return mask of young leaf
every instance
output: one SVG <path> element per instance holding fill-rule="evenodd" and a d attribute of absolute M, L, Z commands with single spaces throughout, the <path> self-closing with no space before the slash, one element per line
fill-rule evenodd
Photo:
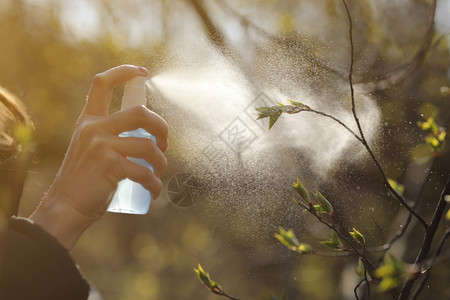
<path fill-rule="evenodd" d="M 222 295 L 223 293 L 222 289 L 221 288 L 217 283 L 210 279 L 210 278 L 209 274 L 205 272 L 200 264 L 198 264 L 198 269 L 193 268 L 197 276 L 202 283 L 214 293 Z"/>
<path fill-rule="evenodd" d="M 278 106 L 273 106 L 271 107 L 261 107 L 256 109 L 259 113 L 257 120 L 269 117 L 269 131 L 275 123 L 283 112 L 283 108 Z"/>
<path fill-rule="evenodd" d="M 324 210 L 321 205 L 314 205 L 313 207 L 315 211 L 316 214 L 327 214 L 327 211 Z"/>
<path fill-rule="evenodd" d="M 382 292 L 384 292 L 396 287 L 401 284 L 409 277 L 407 266 L 403 261 L 397 259 L 391 255 L 385 255 L 383 264 L 375 270 L 375 276 L 381 279 L 378 289 Z"/>
<path fill-rule="evenodd" d="M 339 245 L 334 242 L 335 241 L 329 240 L 323 240 L 325 241 L 320 241 L 320 245 L 321 244 L 328 247 L 338 250 L 340 250 Z"/>
<path fill-rule="evenodd" d="M 352 232 L 349 232 L 352 237 L 360 244 L 363 246 L 365 246 L 365 239 L 363 235 L 357 230 L 354 227 Z"/>
<path fill-rule="evenodd" d="M 305 110 L 310 109 L 310 107 L 300 102 L 293 100 L 288 100 L 292 106 L 293 105 L 295 107 L 300 108 Z"/>
<path fill-rule="evenodd" d="M 343 250 L 343 245 L 341 241 L 339 239 L 335 231 L 333 229 L 331 232 L 331 238 L 327 240 L 319 242 L 323 245 L 337 250 Z"/>
<path fill-rule="evenodd" d="M 317 190 L 316 191 L 314 194 L 315 197 L 318 201 L 320 205 L 323 209 L 324 210 L 329 214 L 333 214 L 334 211 L 332 206 L 330 202 Z"/>
<path fill-rule="evenodd" d="M 288 101 L 292 104 L 290 105 L 285 105 L 279 102 L 276 103 L 276 105 L 269 107 L 264 107 L 256 108 L 259 114 L 257 119 L 269 118 L 269 130 L 274 125 L 282 113 L 294 114 L 303 111 L 312 109 L 306 105 L 302 103 L 291 100 Z"/>
<path fill-rule="evenodd" d="M 298 200 L 294 197 L 292 198 L 295 203 L 303 208 L 307 211 L 309 211 L 310 208 L 301 201 Z"/>
<path fill-rule="evenodd" d="M 434 155 L 437 155 L 438 150 L 442 147 L 445 141 L 446 136 L 446 132 L 444 128 L 440 126 L 437 125 L 434 119 L 435 118 L 430 118 L 425 122 L 418 122 L 419 127 L 420 126 L 422 130 L 426 131 L 430 132 L 429 133 L 425 138 L 426 143 L 431 146 Z"/>
<path fill-rule="evenodd" d="M 276 233 L 275 236 L 279 241 L 289 249 L 293 251 L 296 251 L 300 243 L 299 242 L 292 229 L 286 230 L 281 227 L 279 227 L 279 233 Z"/>
<path fill-rule="evenodd" d="M 312 252 L 313 248 L 309 245 L 304 243 L 300 243 L 295 235 L 292 230 L 293 229 L 286 230 L 281 227 L 279 229 L 279 233 L 276 233 L 275 236 L 278 240 L 290 250 L 301 254 L 307 254 Z"/>
<path fill-rule="evenodd" d="M 217 283 L 210 279 L 210 278 L 209 274 L 204 271 L 200 264 L 198 264 L 198 269 L 193 268 L 195 272 L 200 281 L 212 292 L 218 295 L 224 296 L 232 300 L 240 300 L 225 293 L 222 289 Z"/>
<path fill-rule="evenodd" d="M 300 196 L 306 203 L 307 204 L 311 203 L 311 201 L 309 193 L 306 188 L 305 189 L 299 178 L 297 178 L 297 182 L 292 183 L 292 187 Z"/>
<path fill-rule="evenodd" d="M 296 253 L 297 252 L 301 254 L 305 254 L 312 253 L 313 249 L 310 245 L 305 243 L 301 243 L 297 248 L 297 249 Z"/>

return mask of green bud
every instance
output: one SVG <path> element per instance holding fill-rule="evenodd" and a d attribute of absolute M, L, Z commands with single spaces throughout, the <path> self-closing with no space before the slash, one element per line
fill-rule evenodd
<path fill-rule="evenodd" d="M 341 241 L 339 239 L 335 231 L 333 229 L 331 232 L 331 238 L 327 240 L 319 242 L 323 245 L 337 250 L 343 250 L 343 245 Z"/>
<path fill-rule="evenodd" d="M 329 214 L 333 214 L 334 212 L 333 208 L 330 202 L 317 190 L 316 191 L 314 194 L 315 197 L 318 201 L 321 207 Z"/>
<path fill-rule="evenodd" d="M 308 254 L 313 252 L 313 248 L 308 244 L 304 243 L 301 243 L 297 248 L 297 249 L 296 253 L 297 252 L 301 254 Z"/>
<path fill-rule="evenodd" d="M 302 202 L 298 200 L 294 197 L 292 199 L 295 203 L 303 208 L 307 211 L 309 211 L 310 207 L 309 207 Z"/>
<path fill-rule="evenodd" d="M 276 233 L 275 236 L 279 241 L 289 249 L 295 252 L 300 243 L 299 242 L 292 229 L 290 229 L 286 230 L 281 227 L 279 227 L 279 233 Z"/>
<path fill-rule="evenodd" d="M 327 211 L 324 210 L 321 205 L 314 205 L 313 207 L 316 214 L 327 214 Z"/>
<path fill-rule="evenodd" d="M 360 244 L 363 246 L 365 246 L 365 239 L 363 235 L 357 230 L 354 227 L 352 232 L 349 232 L 352 237 Z"/>
<path fill-rule="evenodd" d="M 385 255 L 383 264 L 375 270 L 375 276 L 381 279 L 378 289 L 382 292 L 387 291 L 396 287 L 406 280 L 409 276 L 414 274 L 409 272 L 406 264 L 402 261 L 397 259 L 391 255 Z"/>
<path fill-rule="evenodd" d="M 311 203 L 311 201 L 309 193 L 305 187 L 304 187 L 299 178 L 297 178 L 297 182 L 292 183 L 292 187 L 300 196 L 306 203 L 307 204 Z"/>

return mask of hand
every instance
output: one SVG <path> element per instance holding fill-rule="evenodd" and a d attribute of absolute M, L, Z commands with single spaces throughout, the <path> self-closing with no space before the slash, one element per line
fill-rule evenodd
<path fill-rule="evenodd" d="M 82 233 L 105 213 L 120 180 L 127 178 L 140 183 L 151 192 L 153 198 L 157 198 L 162 188 L 161 178 L 167 165 L 166 159 L 163 153 L 167 147 L 168 125 L 160 116 L 144 107 L 138 107 L 108 115 L 108 111 L 111 100 L 113 88 L 127 81 L 136 76 L 147 76 L 147 70 L 129 65 L 123 65 L 108 70 L 95 76 L 88 95 L 86 105 L 78 120 L 68 151 L 59 171 L 49 191 L 36 211 L 30 218 L 55 235 L 66 248 L 71 248 Z M 148 139 L 128 137 L 118 137 L 119 133 L 132 130 L 142 128 L 156 137 L 157 145 Z M 154 169 L 154 173 L 147 168 L 129 161 L 127 156 L 145 159 Z M 48 217 L 57 214 L 53 219 Z"/>

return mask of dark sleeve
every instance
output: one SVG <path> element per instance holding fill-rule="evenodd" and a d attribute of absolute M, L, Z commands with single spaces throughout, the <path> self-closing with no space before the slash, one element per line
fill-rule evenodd
<path fill-rule="evenodd" d="M 68 252 L 56 239 L 40 227 L 25 219 L 17 218 L 11 218 L 6 227 L 0 231 L 0 299 L 9 299 L 13 300 L 26 299 L 63 299 L 71 300 L 88 299 L 89 285 L 80 273 Z"/>

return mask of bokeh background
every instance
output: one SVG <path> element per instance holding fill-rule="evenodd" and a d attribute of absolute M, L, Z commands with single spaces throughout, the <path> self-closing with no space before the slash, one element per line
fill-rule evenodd
<path fill-rule="evenodd" d="M 349 64 L 348 22 L 342 2 L 337 0 L 274 1 L 270 0 L 223 1 L 177 0 L 88 0 L 1 0 L 0 5 L 0 83 L 18 95 L 28 106 L 37 128 L 38 147 L 26 184 L 19 214 L 29 216 L 49 186 L 64 156 L 76 119 L 82 109 L 92 76 L 116 65 L 126 63 L 145 66 L 154 74 L 164 73 L 174 67 L 174 52 L 190 56 L 193 50 L 205 47 L 235 66 L 246 80 L 253 83 L 254 92 L 249 102 L 262 90 L 289 82 L 290 86 L 308 87 L 308 96 L 328 98 L 338 89 L 341 96 L 349 92 L 346 80 Z M 153 105 L 148 105 L 174 124 L 170 139 L 172 149 L 167 152 L 170 166 L 165 179 L 165 192 L 152 206 L 147 216 L 109 214 L 86 232 L 73 251 L 73 256 L 89 281 L 94 285 L 105 300 L 138 299 L 217 299 L 197 279 L 192 269 L 200 263 L 229 294 L 242 299 L 268 299 L 285 294 L 286 299 L 352 299 L 357 276 L 353 273 L 357 258 L 301 256 L 289 252 L 272 237 L 278 226 L 293 228 L 301 240 L 317 246 L 317 240 L 328 238 L 329 232 L 301 212 L 290 199 L 293 195 L 289 187 L 298 173 L 312 190 L 318 188 L 336 205 L 350 227 L 354 226 L 364 233 L 372 247 L 384 243 L 406 218 L 406 214 L 389 195 L 371 161 L 365 158 L 334 163 L 323 177 L 310 170 L 307 154 L 294 147 L 280 154 L 290 169 L 279 168 L 272 151 L 259 163 L 271 166 L 272 171 L 248 185 L 243 184 L 249 179 L 242 170 L 229 174 L 239 182 L 234 193 L 229 185 L 199 184 L 201 193 L 193 207 L 181 208 L 171 203 L 168 194 L 168 185 L 177 173 L 186 172 L 184 153 L 202 150 L 181 142 L 180 120 L 171 115 L 172 106 Z M 449 1 L 418 0 L 410 1 L 368 1 L 348 1 L 353 18 L 355 51 L 354 81 L 374 101 L 380 112 L 376 133 L 371 141 L 388 176 L 405 185 L 405 197 L 413 199 L 424 179 L 426 184 L 420 211 L 426 218 L 430 217 L 450 166 L 449 151 L 443 148 L 435 165 L 417 122 L 433 116 L 442 127 L 449 128 L 450 95 Z M 420 299 L 448 299 L 450 295 L 448 261 L 442 260 L 433 270 L 431 278 Z M 413 226 L 392 250 L 395 255 L 409 261 L 414 258 L 423 234 L 419 227 Z M 115 93 L 111 110 L 117 109 L 121 91 L 120 86 Z M 432 170 L 429 180 L 424 178 L 431 166 Z M 183 69 L 183 62 L 176 61 L 177 68 Z M 296 133 L 296 128 L 282 128 Z M 219 176 L 210 181 L 225 179 Z M 443 252 L 448 256 L 448 245 Z"/>

